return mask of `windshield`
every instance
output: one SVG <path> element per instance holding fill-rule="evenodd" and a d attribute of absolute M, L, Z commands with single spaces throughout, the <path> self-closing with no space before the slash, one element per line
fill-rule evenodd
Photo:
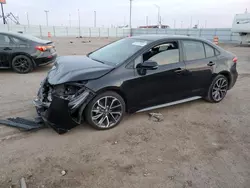
<path fill-rule="evenodd" d="M 127 38 L 120 40 L 110 44 L 90 54 L 89 57 L 94 60 L 102 62 L 106 64 L 112 65 L 114 66 L 119 64 L 123 62 L 139 50 L 143 48 L 144 46 L 148 44 L 148 41 L 130 38 Z"/>

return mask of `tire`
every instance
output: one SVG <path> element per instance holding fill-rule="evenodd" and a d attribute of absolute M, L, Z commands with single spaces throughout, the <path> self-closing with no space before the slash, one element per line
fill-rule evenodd
<path fill-rule="evenodd" d="M 33 64 L 30 58 L 25 55 L 18 55 L 13 58 L 12 63 L 11 65 L 13 70 L 18 73 L 23 74 L 25 74 L 31 72 L 34 68 Z"/>
<path fill-rule="evenodd" d="M 120 95 L 115 92 L 109 91 L 107 91 L 96 96 L 87 106 L 85 110 L 85 118 L 88 124 L 92 126 L 94 128 L 100 130 L 105 130 L 113 128 L 119 124 L 122 120 L 124 116 L 125 112 L 125 103 L 123 99 Z"/>
<path fill-rule="evenodd" d="M 210 86 L 206 97 L 205 98 L 208 102 L 215 103 L 217 103 L 223 100 L 225 97 L 227 93 L 228 87 L 228 80 L 225 76 L 221 75 L 217 75 L 213 80 Z"/>

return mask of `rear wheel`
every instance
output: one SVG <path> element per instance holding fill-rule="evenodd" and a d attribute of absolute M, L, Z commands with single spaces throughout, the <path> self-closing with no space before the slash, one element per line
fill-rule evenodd
<path fill-rule="evenodd" d="M 206 100 L 213 103 L 217 103 L 223 100 L 227 93 L 228 87 L 228 81 L 226 77 L 222 75 L 219 75 L 215 77 L 210 86 L 206 97 Z"/>
<path fill-rule="evenodd" d="M 12 67 L 15 72 L 23 74 L 31 72 L 33 70 L 33 66 L 32 62 L 30 58 L 24 55 L 18 55 L 14 57 L 12 61 Z"/>
<path fill-rule="evenodd" d="M 122 97 L 116 93 L 111 91 L 108 91 L 97 96 L 89 103 L 85 111 L 85 117 L 87 121 L 92 127 L 96 129 L 103 130 L 110 129 L 118 125 L 121 121 L 122 120 L 125 113 L 125 103 Z"/>

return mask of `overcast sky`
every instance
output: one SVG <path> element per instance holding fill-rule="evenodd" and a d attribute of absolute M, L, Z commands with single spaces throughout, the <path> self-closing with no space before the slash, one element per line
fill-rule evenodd
<path fill-rule="evenodd" d="M 71 14 L 72 26 L 78 26 L 78 15 L 77 10 L 80 9 L 81 25 L 84 26 L 94 26 L 94 11 L 97 11 L 97 26 L 100 27 L 104 26 L 105 27 L 113 25 L 123 25 L 124 23 L 128 24 L 129 20 L 129 0 L 22 0 L 24 1 L 16 0 L 6 0 L 7 4 L 3 6 L 6 13 L 11 12 L 15 15 L 18 15 L 21 24 L 27 24 L 27 18 L 25 12 L 28 12 L 30 23 L 32 25 L 46 25 L 46 19 L 44 10 L 49 10 L 49 25 L 58 25 L 69 26 L 69 14 Z M 192 26 L 199 21 L 201 27 L 204 27 L 206 20 L 207 22 L 207 27 L 211 27 L 226 28 L 231 27 L 234 15 L 238 13 L 244 13 L 246 7 L 250 11 L 250 0 L 133 0 L 132 23 L 133 27 L 136 27 L 140 25 L 146 25 L 146 15 L 149 19 L 149 24 L 157 24 L 157 14 L 158 10 L 154 4 L 156 4 L 161 7 L 162 24 L 166 24 L 173 28 L 174 22 L 176 19 L 176 28 L 181 28 L 181 22 L 183 22 L 183 27 L 190 27 L 191 19 L 192 17 Z"/>

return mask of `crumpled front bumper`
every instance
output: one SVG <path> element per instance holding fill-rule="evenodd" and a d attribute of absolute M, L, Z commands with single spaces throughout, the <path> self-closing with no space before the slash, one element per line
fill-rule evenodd
<path fill-rule="evenodd" d="M 86 106 L 95 95 L 93 94 L 95 93 L 90 93 L 80 106 L 75 113 L 77 117 L 73 117 L 68 105 L 70 101 L 61 98 L 57 96 L 53 96 L 53 99 L 50 105 L 48 106 L 40 101 L 39 99 L 34 99 L 34 104 L 37 110 L 38 115 L 41 116 L 46 125 L 50 126 L 51 127 L 59 134 L 63 134 L 67 132 L 78 125 L 82 123 L 82 115 L 84 110 Z"/>

